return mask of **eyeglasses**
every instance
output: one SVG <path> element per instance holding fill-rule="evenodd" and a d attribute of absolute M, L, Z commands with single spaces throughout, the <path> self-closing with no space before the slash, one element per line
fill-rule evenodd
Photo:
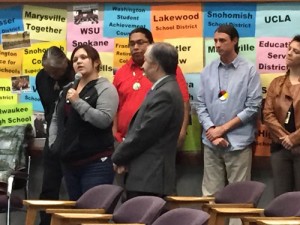
<path fill-rule="evenodd" d="M 136 45 L 140 46 L 144 44 L 149 43 L 148 41 L 144 40 L 138 40 L 136 41 L 130 41 L 129 43 L 129 47 L 134 47 Z"/>

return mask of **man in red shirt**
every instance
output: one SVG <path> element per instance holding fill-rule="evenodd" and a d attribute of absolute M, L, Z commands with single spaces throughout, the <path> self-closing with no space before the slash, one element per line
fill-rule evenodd
<path fill-rule="evenodd" d="M 141 68 L 144 62 L 144 54 L 148 46 L 154 42 L 152 34 L 148 29 L 139 27 L 131 31 L 129 35 L 129 45 L 131 56 L 130 60 L 119 69 L 116 72 L 113 83 L 118 91 L 119 97 L 119 105 L 117 115 L 114 122 L 113 130 L 114 136 L 117 142 L 121 142 L 126 135 L 131 119 L 139 108 L 144 99 L 153 84 L 145 77 L 142 69 Z M 181 70 L 178 66 L 177 68 L 176 75 L 176 79 L 179 85 L 184 101 L 184 118 L 177 144 L 178 149 L 182 148 L 186 134 L 189 118 L 190 105 L 189 104 L 189 95 L 185 79 Z"/>

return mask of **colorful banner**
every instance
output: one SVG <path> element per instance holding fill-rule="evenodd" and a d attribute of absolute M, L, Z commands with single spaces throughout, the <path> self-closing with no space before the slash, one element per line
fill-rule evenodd
<path fill-rule="evenodd" d="M 285 61 L 286 56 L 289 45 L 291 38 L 258 38 L 257 41 L 257 53 L 256 66 L 259 72 L 262 73 L 283 73 L 288 70 Z"/>
<path fill-rule="evenodd" d="M 22 50 L 9 50 L 5 51 L 0 47 L 0 71 L 0 77 L 3 78 L 9 78 L 13 76 L 21 75 L 22 57 Z"/>
<path fill-rule="evenodd" d="M 254 155 L 257 156 L 270 156 L 270 147 L 271 141 L 270 134 L 265 125 L 259 120 L 257 124 L 257 134 L 255 143 L 253 146 Z"/>
<path fill-rule="evenodd" d="M 44 53 L 48 48 L 52 46 L 56 46 L 60 48 L 62 51 L 66 52 L 66 42 L 64 41 L 60 41 L 54 42 L 44 42 L 33 44 L 32 44 L 30 48 L 25 49 L 23 52 L 23 62 L 22 69 L 23 67 L 22 74 L 23 74 L 35 76 L 42 68 L 42 57 Z"/>
<path fill-rule="evenodd" d="M 142 4 L 106 3 L 55 5 L 50 7 L 39 5 L 29 5 L 15 6 L 1 9 L 0 30 L 1 34 L 0 39 L 0 102 L 1 106 L 21 104 L 31 104 L 31 109 L 36 113 L 40 114 L 43 110 L 35 85 L 35 76 L 42 68 L 41 61 L 45 50 L 54 45 L 59 47 L 70 57 L 75 47 L 84 44 L 88 44 L 96 48 L 100 55 L 102 63 L 99 75 L 107 78 L 112 82 L 114 72 L 128 61 L 130 57 L 130 53 L 128 45 L 128 34 L 137 27 L 144 27 L 150 29 L 156 42 L 161 41 L 168 42 L 175 46 L 179 54 L 179 65 L 184 73 L 189 90 L 191 104 L 194 108 L 197 103 L 197 96 L 199 77 L 203 67 L 219 57 L 216 51 L 213 38 L 216 28 L 221 24 L 233 24 L 239 32 L 239 54 L 255 64 L 261 78 L 263 96 L 265 97 L 270 82 L 276 77 L 285 73 L 287 69 L 285 59 L 291 38 L 300 31 L 300 2 L 278 3 L 248 3 L 212 2 L 208 3 L 168 3 L 164 4 L 160 3 Z M 195 111 L 193 111 L 184 150 L 201 149 L 200 127 Z M 258 134 L 255 154 L 260 156 L 269 154 L 268 146 L 269 138 L 261 117 Z M 11 126 L 21 122 L 3 118 L 1 124 Z"/>
<path fill-rule="evenodd" d="M 72 52 L 74 48 L 79 45 L 86 44 L 93 46 L 97 51 L 102 52 L 112 52 L 113 50 L 114 39 L 110 38 L 104 38 L 103 25 L 103 19 L 99 12 L 103 12 L 103 8 L 99 8 L 98 4 L 91 4 L 87 5 L 74 6 L 72 11 L 68 13 L 68 21 L 67 30 L 69 31 L 67 34 L 67 51 Z"/>
<path fill-rule="evenodd" d="M 189 125 L 187 129 L 187 133 L 183 147 L 184 151 L 200 151 L 202 148 L 201 136 L 202 130 L 200 123 L 199 124 L 197 113 L 193 110 L 192 109 L 190 116 L 190 121 Z"/>
<path fill-rule="evenodd" d="M 24 5 L 23 8 L 23 17 L 24 29 L 30 33 L 32 39 L 44 41 L 50 41 L 65 40 L 66 34 L 67 10 L 61 9 L 49 10 L 49 8 L 45 7 L 34 6 Z"/>
<path fill-rule="evenodd" d="M 164 41 L 169 43 L 176 47 L 177 50 L 179 55 L 178 65 L 180 66 L 183 72 L 184 73 L 188 73 L 199 72 L 202 70 L 203 66 L 203 39 L 201 38 L 179 38 L 177 39 L 165 39 Z"/>
<path fill-rule="evenodd" d="M 263 98 L 267 97 L 266 96 L 267 90 L 269 85 L 273 79 L 279 76 L 283 75 L 285 74 L 280 74 L 275 73 L 271 74 L 260 74 L 261 83 L 262 89 Z"/>
<path fill-rule="evenodd" d="M 113 53 L 103 52 L 101 53 L 99 53 L 101 60 L 102 65 L 101 66 L 100 71 L 101 69 L 100 74 L 101 76 L 105 77 L 112 82 L 113 80 Z"/>
<path fill-rule="evenodd" d="M 240 38 L 239 41 L 239 55 L 240 55 L 249 60 L 253 63 L 256 63 L 257 54 L 256 53 L 256 42 L 255 38 Z M 216 51 L 214 44 L 214 40 L 211 38 L 206 38 L 205 41 L 205 53 L 204 51 L 205 59 L 205 65 L 207 65 L 214 60 L 218 58 L 219 58 L 219 55 Z"/>
<path fill-rule="evenodd" d="M 126 63 L 129 59 L 131 57 L 129 48 L 128 43 L 128 39 L 127 37 L 125 38 L 115 38 L 115 45 L 113 54 L 114 56 L 113 58 L 113 62 L 114 68 L 118 69 L 119 68 Z"/>
<path fill-rule="evenodd" d="M 204 4 L 204 37 L 213 37 L 216 29 L 218 27 L 222 24 L 229 24 L 233 25 L 238 29 L 240 37 L 255 37 L 255 30 L 256 8 L 256 3 L 245 3 L 241 4 L 233 3 L 225 3 L 219 2 L 217 3 L 208 3 Z"/>
<path fill-rule="evenodd" d="M 18 103 L 20 104 L 1 105 L 0 112 L 0 126 L 12 126 L 24 124 L 32 123 L 33 110 L 32 109 L 32 103 Z"/>
<path fill-rule="evenodd" d="M 0 30 L 1 34 L 9 33 L 14 32 L 23 31 L 24 27 L 23 29 L 22 12 L 22 7 L 20 6 L 14 6 L 16 7 L 6 8 L 0 9 L 0 13 L 1 17 L 0 22 Z M 0 41 L 2 44 L 2 34 L 0 37 Z"/>
<path fill-rule="evenodd" d="M 1 106 L 4 105 L 16 104 L 18 99 L 18 98 L 17 94 L 12 93 L 11 79 L 8 79 L 0 78 L 0 104 Z"/>
<path fill-rule="evenodd" d="M 129 33 L 134 29 L 138 27 L 142 27 L 150 29 L 150 5 L 138 4 L 112 4 L 108 3 L 104 5 L 104 36 L 109 37 L 128 37 Z"/>
<path fill-rule="evenodd" d="M 295 3 L 289 2 L 288 4 L 283 2 L 281 3 L 266 3 L 257 5 L 256 22 L 256 37 L 292 37 L 295 35 L 299 34 L 300 8 L 300 3 Z"/>
<path fill-rule="evenodd" d="M 156 5 L 151 7 L 151 28 L 153 36 L 157 39 L 175 38 L 188 37 L 202 37 L 202 9 L 201 4 L 197 4 L 178 4 Z"/>
<path fill-rule="evenodd" d="M 24 103 L 27 102 L 31 102 L 32 104 L 33 110 L 39 112 L 44 112 L 44 110 L 40 100 L 40 98 L 37 91 L 36 86 L 35 77 L 31 76 L 29 77 L 30 81 L 30 91 L 26 92 L 21 92 L 20 97 L 20 102 Z"/>

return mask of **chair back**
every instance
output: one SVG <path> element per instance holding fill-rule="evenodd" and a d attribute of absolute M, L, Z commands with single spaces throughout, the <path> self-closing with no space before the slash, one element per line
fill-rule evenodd
<path fill-rule="evenodd" d="M 6 224 L 9 225 L 10 223 L 10 215 L 11 211 L 23 209 L 23 205 L 21 197 L 12 193 L 14 189 L 24 188 L 24 198 L 26 199 L 28 196 L 29 179 L 30 165 L 30 156 L 28 150 L 28 145 L 32 142 L 33 134 L 33 129 L 31 124 L 26 124 L 22 125 L 18 125 L 9 127 L 0 126 L 0 165 L 1 169 L 0 174 L 0 191 L 2 195 L 0 195 L 0 213 L 5 212 L 6 214 Z"/>
<path fill-rule="evenodd" d="M 113 213 L 113 211 L 119 200 L 124 189 L 119 186 L 110 184 L 102 184 L 104 185 L 99 185 L 92 188 L 85 192 L 76 202 L 75 208 L 94 209 L 101 209 L 99 208 L 105 209 L 106 213 Z"/>
<path fill-rule="evenodd" d="M 230 184 L 226 186 L 220 191 L 215 195 L 215 202 L 218 203 L 251 203 L 256 207 L 261 196 L 264 190 L 266 185 L 263 183 L 255 181 L 243 181 L 241 182 L 237 182 Z"/>
<path fill-rule="evenodd" d="M 209 218 L 209 214 L 201 210 L 194 209 L 188 208 L 178 208 L 169 211 L 160 216 L 152 225 L 202 225 L 207 224 L 207 222 Z"/>
<path fill-rule="evenodd" d="M 23 201 L 20 197 L 16 196 L 11 196 L 10 202 L 11 208 L 9 209 L 20 209 L 20 211 L 23 207 L 23 205 L 22 201 Z M 8 201 L 8 197 L 5 193 L 4 195 L 0 195 L 0 213 L 7 212 Z"/>
<path fill-rule="evenodd" d="M 265 216 L 270 217 L 283 217 L 296 216 L 300 216 L 300 191 L 296 191 L 298 192 L 288 192 L 281 195 L 272 200 L 267 206 L 264 211 Z"/>
<path fill-rule="evenodd" d="M 125 202 L 117 209 L 115 211 L 113 214 L 113 218 L 112 219 L 114 223 L 142 223 L 148 225 L 152 224 L 154 220 L 158 218 L 160 216 L 163 209 L 166 203 L 164 199 L 154 196 L 139 196 L 134 198 L 130 199 Z"/>

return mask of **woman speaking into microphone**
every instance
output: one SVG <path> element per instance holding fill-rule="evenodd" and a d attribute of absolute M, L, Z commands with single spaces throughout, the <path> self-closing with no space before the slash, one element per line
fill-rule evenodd
<path fill-rule="evenodd" d="M 114 177 L 113 167 L 111 157 L 113 151 L 114 139 L 112 133 L 112 124 L 118 105 L 118 95 L 116 90 L 112 84 L 105 78 L 99 76 L 101 61 L 98 52 L 92 47 L 88 45 L 81 45 L 75 48 L 71 56 L 71 60 L 74 70 L 77 75 L 74 82 L 65 87 L 56 105 L 49 132 L 49 145 L 52 151 L 59 153 L 62 165 L 64 176 L 70 199 L 75 201 L 85 192 L 89 189 L 97 185 L 104 184 L 112 184 Z"/>

